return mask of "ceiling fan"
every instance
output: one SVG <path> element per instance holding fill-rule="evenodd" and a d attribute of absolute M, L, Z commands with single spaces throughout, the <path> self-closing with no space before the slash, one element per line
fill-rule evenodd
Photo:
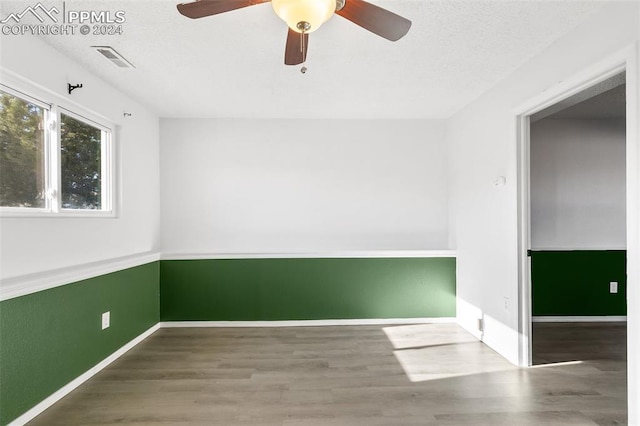
<path fill-rule="evenodd" d="M 396 41 L 406 35 L 411 26 L 411 21 L 387 10 L 362 0 L 199 0 L 194 2 L 180 4 L 176 7 L 182 15 L 194 19 L 210 16 L 271 1 L 275 13 L 286 22 L 289 27 L 285 51 L 285 65 L 297 65 L 306 62 L 309 34 L 317 29 L 335 14 L 339 15 L 367 30 L 390 41 Z"/>

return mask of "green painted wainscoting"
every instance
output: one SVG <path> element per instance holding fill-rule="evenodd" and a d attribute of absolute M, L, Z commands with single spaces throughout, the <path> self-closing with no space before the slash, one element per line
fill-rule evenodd
<path fill-rule="evenodd" d="M 534 316 L 611 316 L 626 315 L 626 250 L 577 250 L 575 251 L 532 251 L 531 267 L 532 279 L 532 300 Z M 612 280 L 618 282 L 618 293 L 614 294 L 609 293 L 609 284 Z"/>
<path fill-rule="evenodd" d="M 68 383 L 84 373 L 136 337 L 157 323 L 159 319 L 159 261 L 0 302 L 0 424 L 4 425 L 16 418 Z M 111 327 L 101 331 L 101 312 L 111 311 Z"/>
<path fill-rule="evenodd" d="M 161 260 L 161 321 L 231 321 L 347 319 L 434 317 L 456 317 L 455 258 L 303 258 L 271 259 Z"/>

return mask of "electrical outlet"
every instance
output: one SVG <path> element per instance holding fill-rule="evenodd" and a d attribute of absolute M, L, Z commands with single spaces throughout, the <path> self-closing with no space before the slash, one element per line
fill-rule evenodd
<path fill-rule="evenodd" d="M 478 329 L 481 333 L 482 332 L 484 331 L 484 323 L 482 318 L 478 318 Z"/>
<path fill-rule="evenodd" d="M 504 310 L 508 312 L 509 310 L 509 305 L 510 299 L 508 297 L 504 297 L 503 300 L 503 302 Z"/>
<path fill-rule="evenodd" d="M 610 282 L 610 293 L 618 293 L 618 282 Z"/>
<path fill-rule="evenodd" d="M 102 331 L 110 326 L 110 311 L 108 311 L 103 313 L 102 314 Z"/>

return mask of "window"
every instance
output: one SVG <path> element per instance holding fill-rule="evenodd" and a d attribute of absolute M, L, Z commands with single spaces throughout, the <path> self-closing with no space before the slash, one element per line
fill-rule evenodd
<path fill-rule="evenodd" d="M 61 114 L 60 125 L 61 191 L 62 209 L 83 209 L 100 210 L 102 204 L 101 178 L 103 171 L 102 157 L 101 153 L 106 132 L 69 115 Z"/>
<path fill-rule="evenodd" d="M 44 125 L 45 111 L 43 107 L 4 92 L 0 92 L 0 205 L 14 207 L 44 208 L 45 204 L 45 139 Z"/>
<path fill-rule="evenodd" d="M 4 215 L 32 215 L 45 214 L 72 215 L 112 213 L 111 194 L 111 128 L 54 104 L 44 103 L 4 86 L 0 86 L 0 209 Z"/>

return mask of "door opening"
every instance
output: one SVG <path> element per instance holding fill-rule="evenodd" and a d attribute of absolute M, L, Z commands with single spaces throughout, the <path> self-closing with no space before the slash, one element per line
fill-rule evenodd
<path fill-rule="evenodd" d="M 620 72 L 530 116 L 529 125 L 529 206 L 530 230 L 529 249 L 531 312 L 531 363 L 535 365 L 579 361 L 603 363 L 620 371 L 626 371 L 626 98 L 625 72 Z M 624 387 L 625 377 L 621 373 L 620 382 Z"/>
<path fill-rule="evenodd" d="M 531 248 L 530 173 L 530 132 L 531 120 L 534 115 L 575 95 L 601 83 L 621 73 L 625 73 L 626 119 L 626 230 L 627 330 L 627 371 L 626 375 L 627 421 L 632 424 L 640 422 L 640 121 L 640 72 L 637 45 L 631 45 L 614 53 L 534 96 L 515 110 L 516 137 L 518 230 L 517 251 L 518 326 L 519 364 L 523 367 L 532 366 L 532 304 L 530 275 L 530 258 L 527 254 Z"/>

